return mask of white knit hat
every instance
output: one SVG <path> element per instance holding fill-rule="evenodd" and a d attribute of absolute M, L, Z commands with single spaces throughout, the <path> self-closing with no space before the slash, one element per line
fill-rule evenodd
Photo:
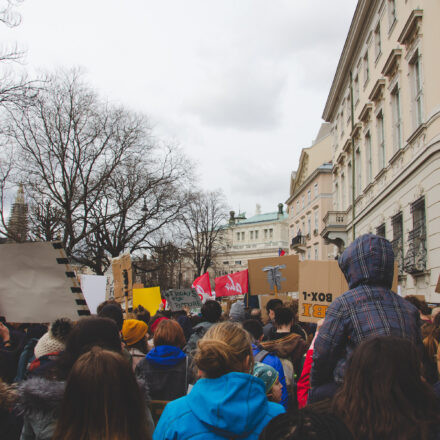
<path fill-rule="evenodd" d="M 61 318 L 56 320 L 50 327 L 47 333 L 44 334 L 37 343 L 34 349 L 35 358 L 39 358 L 50 353 L 62 351 L 65 349 L 65 343 L 67 336 L 72 328 L 73 324 L 70 320 L 65 318 Z"/>

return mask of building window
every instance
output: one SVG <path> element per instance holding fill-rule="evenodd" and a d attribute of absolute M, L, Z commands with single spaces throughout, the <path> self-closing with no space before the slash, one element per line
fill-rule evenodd
<path fill-rule="evenodd" d="M 311 234 L 311 219 L 312 218 L 308 217 L 307 222 L 307 234 L 311 235 L 309 234 Z"/>
<path fill-rule="evenodd" d="M 389 26 L 390 30 L 396 20 L 396 4 L 395 0 L 388 0 L 388 14 Z"/>
<path fill-rule="evenodd" d="M 427 254 L 426 245 L 426 228 L 425 205 L 425 200 L 423 196 L 411 205 L 411 211 L 413 222 L 413 229 L 408 234 L 408 250 L 405 256 L 404 263 L 404 271 L 411 274 L 417 274 L 426 270 L 426 258 Z"/>
<path fill-rule="evenodd" d="M 365 136 L 365 142 L 366 162 L 366 173 L 367 181 L 368 185 L 371 182 L 372 178 L 372 145 L 370 132 L 368 131 Z"/>
<path fill-rule="evenodd" d="M 402 131 L 401 124 L 400 101 L 400 94 L 398 85 L 396 85 L 391 94 L 392 105 L 393 115 L 393 128 L 394 148 L 394 152 L 402 148 Z"/>
<path fill-rule="evenodd" d="M 339 209 L 339 186 L 337 181 L 335 184 L 334 207 L 337 212 Z"/>
<path fill-rule="evenodd" d="M 318 197 L 318 183 L 315 183 L 314 186 L 314 196 L 315 198 Z"/>
<path fill-rule="evenodd" d="M 238 232 L 236 234 L 238 242 L 240 239 L 240 233 Z"/>
<path fill-rule="evenodd" d="M 305 197 L 303 194 L 302 199 L 302 208 L 304 208 L 305 204 Z"/>
<path fill-rule="evenodd" d="M 241 232 L 241 239 L 244 240 L 245 240 L 245 232 Z"/>
<path fill-rule="evenodd" d="M 314 247 L 314 259 L 317 260 L 319 259 L 318 252 L 318 247 L 316 244 Z"/>
<path fill-rule="evenodd" d="M 311 251 L 310 246 L 307 250 L 307 259 L 310 260 L 311 258 Z"/>
<path fill-rule="evenodd" d="M 229 263 L 229 261 L 223 261 L 223 263 L 224 265 L 228 265 Z"/>
<path fill-rule="evenodd" d="M 374 31 L 374 38 L 375 52 L 376 62 L 377 60 L 381 54 L 381 43 L 380 24 L 380 20 Z"/>
<path fill-rule="evenodd" d="M 369 79 L 369 63 L 368 54 L 368 50 L 367 50 L 363 58 L 363 73 L 364 85 L 366 84 Z"/>
<path fill-rule="evenodd" d="M 404 255 L 403 242 L 403 218 L 401 212 L 396 215 L 392 217 L 391 221 L 392 225 L 393 235 L 392 245 L 395 257 L 398 264 L 398 270 L 399 274 L 403 274 Z"/>
<path fill-rule="evenodd" d="M 415 126 L 418 127 L 423 121 L 423 109 L 422 96 L 423 94 L 421 70 L 420 61 L 420 56 L 417 51 L 416 54 L 413 58 L 411 62 L 411 72 L 413 87 L 413 109 L 415 117 Z"/>
<path fill-rule="evenodd" d="M 271 229 L 273 228 L 269 229 L 269 238 L 271 238 L 272 240 L 273 236 L 273 229 Z"/>
<path fill-rule="evenodd" d="M 381 110 L 376 117 L 377 121 L 378 143 L 378 158 L 379 170 L 382 170 L 385 166 L 385 141 L 384 122 L 383 113 Z"/>
<path fill-rule="evenodd" d="M 259 230 L 255 231 L 255 239 L 258 239 L 259 231 L 257 231 Z"/>
<path fill-rule="evenodd" d="M 308 205 L 311 201 L 311 190 L 309 189 L 307 193 Z"/>
<path fill-rule="evenodd" d="M 360 195 L 362 191 L 362 171 L 361 154 L 359 146 L 356 150 L 355 155 L 355 165 L 356 185 L 355 190 L 356 192 L 356 196 Z"/>
<path fill-rule="evenodd" d="M 302 233 L 305 234 L 305 221 L 302 221 Z"/>
<path fill-rule="evenodd" d="M 266 229 L 264 229 L 264 239 L 267 239 L 268 237 L 268 230 Z"/>
<path fill-rule="evenodd" d="M 318 221 L 319 214 L 318 216 L 318 211 L 315 211 L 314 216 L 314 229 L 317 230 L 319 229 L 319 219 Z"/>
<path fill-rule="evenodd" d="M 376 228 L 376 235 L 381 236 L 385 238 L 386 235 L 385 224 L 381 224 L 380 226 Z"/>
<path fill-rule="evenodd" d="M 241 265 L 242 264 L 241 260 L 237 260 L 239 261 L 235 261 L 235 265 Z"/>
<path fill-rule="evenodd" d="M 298 199 L 296 203 L 297 205 L 297 212 L 299 212 L 300 208 L 300 202 Z"/>
<path fill-rule="evenodd" d="M 254 236 L 254 231 L 250 231 L 250 239 L 253 240 Z"/>
<path fill-rule="evenodd" d="M 353 102 L 355 107 L 359 100 L 359 77 L 357 74 L 354 79 L 353 90 Z"/>

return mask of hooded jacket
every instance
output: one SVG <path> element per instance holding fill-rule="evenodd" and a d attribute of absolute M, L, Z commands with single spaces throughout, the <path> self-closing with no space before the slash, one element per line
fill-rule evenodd
<path fill-rule="evenodd" d="M 203 337 L 210 327 L 214 325 L 214 323 L 213 323 L 205 321 L 200 323 L 193 328 L 193 333 L 192 333 L 184 350 L 187 354 L 192 354 L 197 348 L 197 344 L 199 340 Z"/>
<path fill-rule="evenodd" d="M 146 382 L 148 386 L 152 400 L 161 400 L 170 401 L 186 395 L 189 384 L 193 383 L 195 379 L 192 364 L 189 358 L 179 347 L 163 345 L 154 348 L 139 362 L 135 370 L 136 376 Z"/>
<path fill-rule="evenodd" d="M 371 234 L 365 234 L 356 239 L 344 252 L 339 259 L 339 265 L 344 274 L 350 289 L 332 303 L 327 310 L 325 320 L 315 341 L 311 374 L 311 387 L 314 388 L 331 382 L 342 383 L 346 361 L 361 342 L 371 337 L 391 335 L 412 340 L 417 346 L 422 347 L 418 310 L 406 300 L 391 291 L 394 267 L 394 255 L 390 242 L 382 237 Z"/>
<path fill-rule="evenodd" d="M 264 383 L 259 379 L 248 374 L 232 372 L 215 379 L 200 379 L 188 395 L 169 403 L 165 408 L 153 436 L 153 440 L 167 440 L 176 439 L 183 440 L 191 438 L 192 440 L 257 439 L 262 430 L 271 419 L 285 411 L 281 405 L 268 401 L 266 396 Z"/>

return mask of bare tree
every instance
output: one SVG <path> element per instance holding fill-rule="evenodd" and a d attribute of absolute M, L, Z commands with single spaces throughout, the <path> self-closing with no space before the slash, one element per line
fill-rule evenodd
<path fill-rule="evenodd" d="M 222 227 L 227 217 L 227 209 L 224 195 L 219 191 L 211 192 L 200 192 L 193 194 L 185 210 L 182 221 L 183 226 L 182 233 L 188 258 L 190 258 L 196 269 L 196 277 L 205 272 L 212 266 L 216 256 L 224 249 L 226 245 Z"/>

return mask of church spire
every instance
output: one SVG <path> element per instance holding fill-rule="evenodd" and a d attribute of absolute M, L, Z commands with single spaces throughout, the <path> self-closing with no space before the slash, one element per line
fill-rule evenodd
<path fill-rule="evenodd" d="M 23 242 L 27 241 L 28 229 L 28 207 L 25 201 L 23 184 L 20 183 L 14 204 L 12 205 L 11 214 L 8 223 L 7 231 L 9 236 L 7 242 Z"/>

